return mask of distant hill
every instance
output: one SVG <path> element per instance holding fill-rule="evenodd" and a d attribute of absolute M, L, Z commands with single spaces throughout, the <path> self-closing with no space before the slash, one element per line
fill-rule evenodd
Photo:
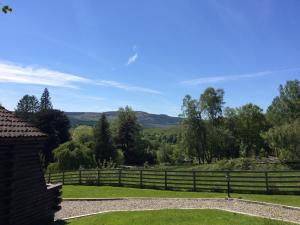
<path fill-rule="evenodd" d="M 172 117 L 167 115 L 161 114 L 152 114 L 140 111 L 135 111 L 136 115 L 138 119 L 138 121 L 143 127 L 148 128 L 155 128 L 173 126 L 178 125 L 180 121 L 180 117 Z M 99 119 L 101 115 L 101 113 L 91 112 L 66 112 L 66 114 L 70 120 L 72 126 L 85 125 L 94 125 Z M 117 111 L 110 111 L 108 112 L 104 112 L 107 117 L 109 121 L 116 119 L 117 115 Z"/>

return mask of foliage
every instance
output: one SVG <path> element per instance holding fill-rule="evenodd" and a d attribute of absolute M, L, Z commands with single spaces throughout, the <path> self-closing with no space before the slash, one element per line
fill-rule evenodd
<path fill-rule="evenodd" d="M 116 156 L 116 150 L 114 146 L 113 145 L 111 133 L 109 124 L 106 118 L 105 114 L 102 114 L 100 119 L 96 125 L 94 129 L 94 138 L 95 142 L 94 151 L 96 160 L 99 166 L 99 163 L 105 160 L 114 160 Z"/>
<path fill-rule="evenodd" d="M 216 123 L 218 119 L 222 116 L 222 108 L 224 103 L 223 98 L 224 94 L 224 90 L 222 89 L 215 89 L 211 87 L 208 88 L 207 87 L 203 94 L 201 94 L 200 99 L 200 108 L 203 115 L 214 123 Z"/>
<path fill-rule="evenodd" d="M 275 152 L 276 156 L 279 156 L 282 160 L 293 161 L 300 161 L 300 120 L 298 119 L 290 123 L 283 124 L 283 125 L 272 128 L 266 132 L 262 135 L 263 137 Z"/>
<path fill-rule="evenodd" d="M 46 165 L 48 165 L 48 163 L 53 162 L 53 158 L 52 151 L 61 144 L 69 140 L 70 136 L 69 132 L 70 124 L 68 119 L 66 115 L 62 111 L 58 110 L 47 110 L 49 111 L 44 111 L 36 113 L 34 122 L 37 127 L 48 135 L 48 139 L 46 140 L 44 150 L 43 148 L 43 153 L 45 156 Z"/>
<path fill-rule="evenodd" d="M 279 96 L 275 97 L 272 102 L 267 111 L 267 117 L 270 122 L 274 125 L 281 125 L 285 123 L 289 123 L 295 120 L 296 119 L 300 119 L 300 84 L 299 80 L 294 80 L 292 81 L 287 81 L 285 85 L 285 86 L 280 85 L 279 90 Z"/>
<path fill-rule="evenodd" d="M 19 101 L 15 110 L 16 115 L 26 121 L 32 121 L 34 118 L 35 112 L 36 114 L 39 110 L 40 105 L 38 100 L 33 94 L 32 96 L 28 95 L 24 95 Z"/>
<path fill-rule="evenodd" d="M 234 154 L 231 149 L 234 144 L 235 138 L 233 135 L 226 127 L 222 126 L 214 126 L 214 125 L 210 123 L 206 123 L 207 135 L 206 141 L 207 157 L 207 161 L 212 163 L 213 159 L 219 160 L 225 158 L 230 158 L 234 157 Z"/>
<path fill-rule="evenodd" d="M 47 168 L 47 173 L 50 173 L 48 172 L 53 173 L 61 171 L 59 169 L 58 163 L 56 162 L 52 163 L 49 163 L 48 167 Z"/>
<path fill-rule="evenodd" d="M 94 144 L 94 132 L 92 127 L 90 126 L 89 126 L 82 125 L 75 128 L 72 133 L 72 140 L 87 146 L 87 147 L 92 148 L 93 148 Z"/>
<path fill-rule="evenodd" d="M 167 163 L 174 164 L 176 161 L 175 152 L 174 148 L 176 147 L 174 145 L 166 144 L 162 144 L 159 148 L 157 152 L 157 158 L 159 163 Z"/>
<path fill-rule="evenodd" d="M 206 151 L 206 129 L 204 125 L 198 105 L 197 101 L 192 99 L 190 95 L 186 95 L 183 100 L 182 109 L 182 115 L 181 115 L 183 119 L 182 124 L 182 141 L 184 148 L 188 151 L 189 156 L 197 158 L 199 163 L 204 163 L 207 158 Z"/>
<path fill-rule="evenodd" d="M 124 164 L 125 160 L 124 159 L 124 155 L 122 150 L 118 149 L 116 152 L 115 162 L 117 165 L 121 165 Z"/>
<path fill-rule="evenodd" d="M 142 164 L 147 161 L 150 163 L 154 163 L 153 155 L 148 147 L 148 142 L 144 139 L 142 139 L 141 127 L 137 121 L 137 118 L 134 112 L 130 107 L 126 106 L 125 108 L 120 108 L 118 113 L 118 117 L 115 124 L 116 128 L 116 137 L 115 137 L 118 148 L 122 149 L 124 155 L 125 163 L 128 164 Z"/>
<path fill-rule="evenodd" d="M 250 103 L 243 106 L 237 109 L 238 134 L 238 136 L 241 146 L 241 155 L 246 157 L 251 156 L 258 156 L 260 149 L 264 147 L 264 142 L 260 134 L 268 129 L 268 125 L 265 117 L 262 111 L 262 109 L 257 106 Z"/>
<path fill-rule="evenodd" d="M 95 167 L 95 160 L 91 151 L 85 146 L 84 145 L 74 141 L 70 141 L 61 145 L 53 151 L 55 160 L 57 164 L 58 169 L 62 171 L 67 170 L 76 170 L 80 168 L 91 168 Z"/>
<path fill-rule="evenodd" d="M 53 109 L 53 108 L 50 95 L 48 90 L 49 89 L 45 88 L 40 100 L 40 111 L 45 111 Z"/>

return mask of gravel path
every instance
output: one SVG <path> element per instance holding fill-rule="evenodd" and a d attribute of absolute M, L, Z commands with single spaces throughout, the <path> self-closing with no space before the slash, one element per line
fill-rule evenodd
<path fill-rule="evenodd" d="M 73 217 L 96 213 L 111 211 L 147 210 L 154 209 L 154 210 L 163 209 L 183 209 L 187 208 L 194 209 L 218 209 L 241 213 L 257 216 L 288 221 L 300 224 L 300 209 L 295 209 L 287 207 L 276 205 L 252 202 L 235 199 L 225 200 L 227 199 L 186 199 L 182 198 L 178 199 L 164 199 L 160 198 L 154 199 L 143 199 L 121 199 L 115 200 L 75 201 L 62 201 L 62 210 L 56 214 L 56 219 L 60 219 Z"/>

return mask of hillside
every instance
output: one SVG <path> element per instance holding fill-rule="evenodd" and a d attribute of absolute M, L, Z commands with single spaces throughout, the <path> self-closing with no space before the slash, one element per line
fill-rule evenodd
<path fill-rule="evenodd" d="M 177 125 L 179 124 L 180 118 L 178 117 L 172 117 L 167 115 L 161 114 L 152 114 L 140 111 L 136 111 L 136 116 L 137 114 L 138 121 L 142 126 L 146 128 L 165 127 Z M 66 114 L 70 120 L 72 126 L 83 125 L 94 125 L 96 121 L 100 118 L 101 114 L 102 113 L 90 112 L 66 112 Z M 117 111 L 110 111 L 108 112 L 104 112 L 107 117 L 109 121 L 116 119 L 117 115 Z"/>

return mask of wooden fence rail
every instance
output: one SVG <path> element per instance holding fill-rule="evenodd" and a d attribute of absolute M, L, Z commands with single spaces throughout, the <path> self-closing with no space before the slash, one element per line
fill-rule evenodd
<path fill-rule="evenodd" d="M 300 194 L 300 171 L 171 171 L 149 170 L 135 170 L 113 169 L 97 170 L 97 169 L 92 170 L 66 171 L 58 173 L 49 173 L 44 176 L 48 183 L 56 183 L 60 182 L 64 184 L 83 185 L 104 185 L 162 189 L 169 190 L 206 191 L 222 192 L 232 193 L 256 193 L 279 194 Z"/>

